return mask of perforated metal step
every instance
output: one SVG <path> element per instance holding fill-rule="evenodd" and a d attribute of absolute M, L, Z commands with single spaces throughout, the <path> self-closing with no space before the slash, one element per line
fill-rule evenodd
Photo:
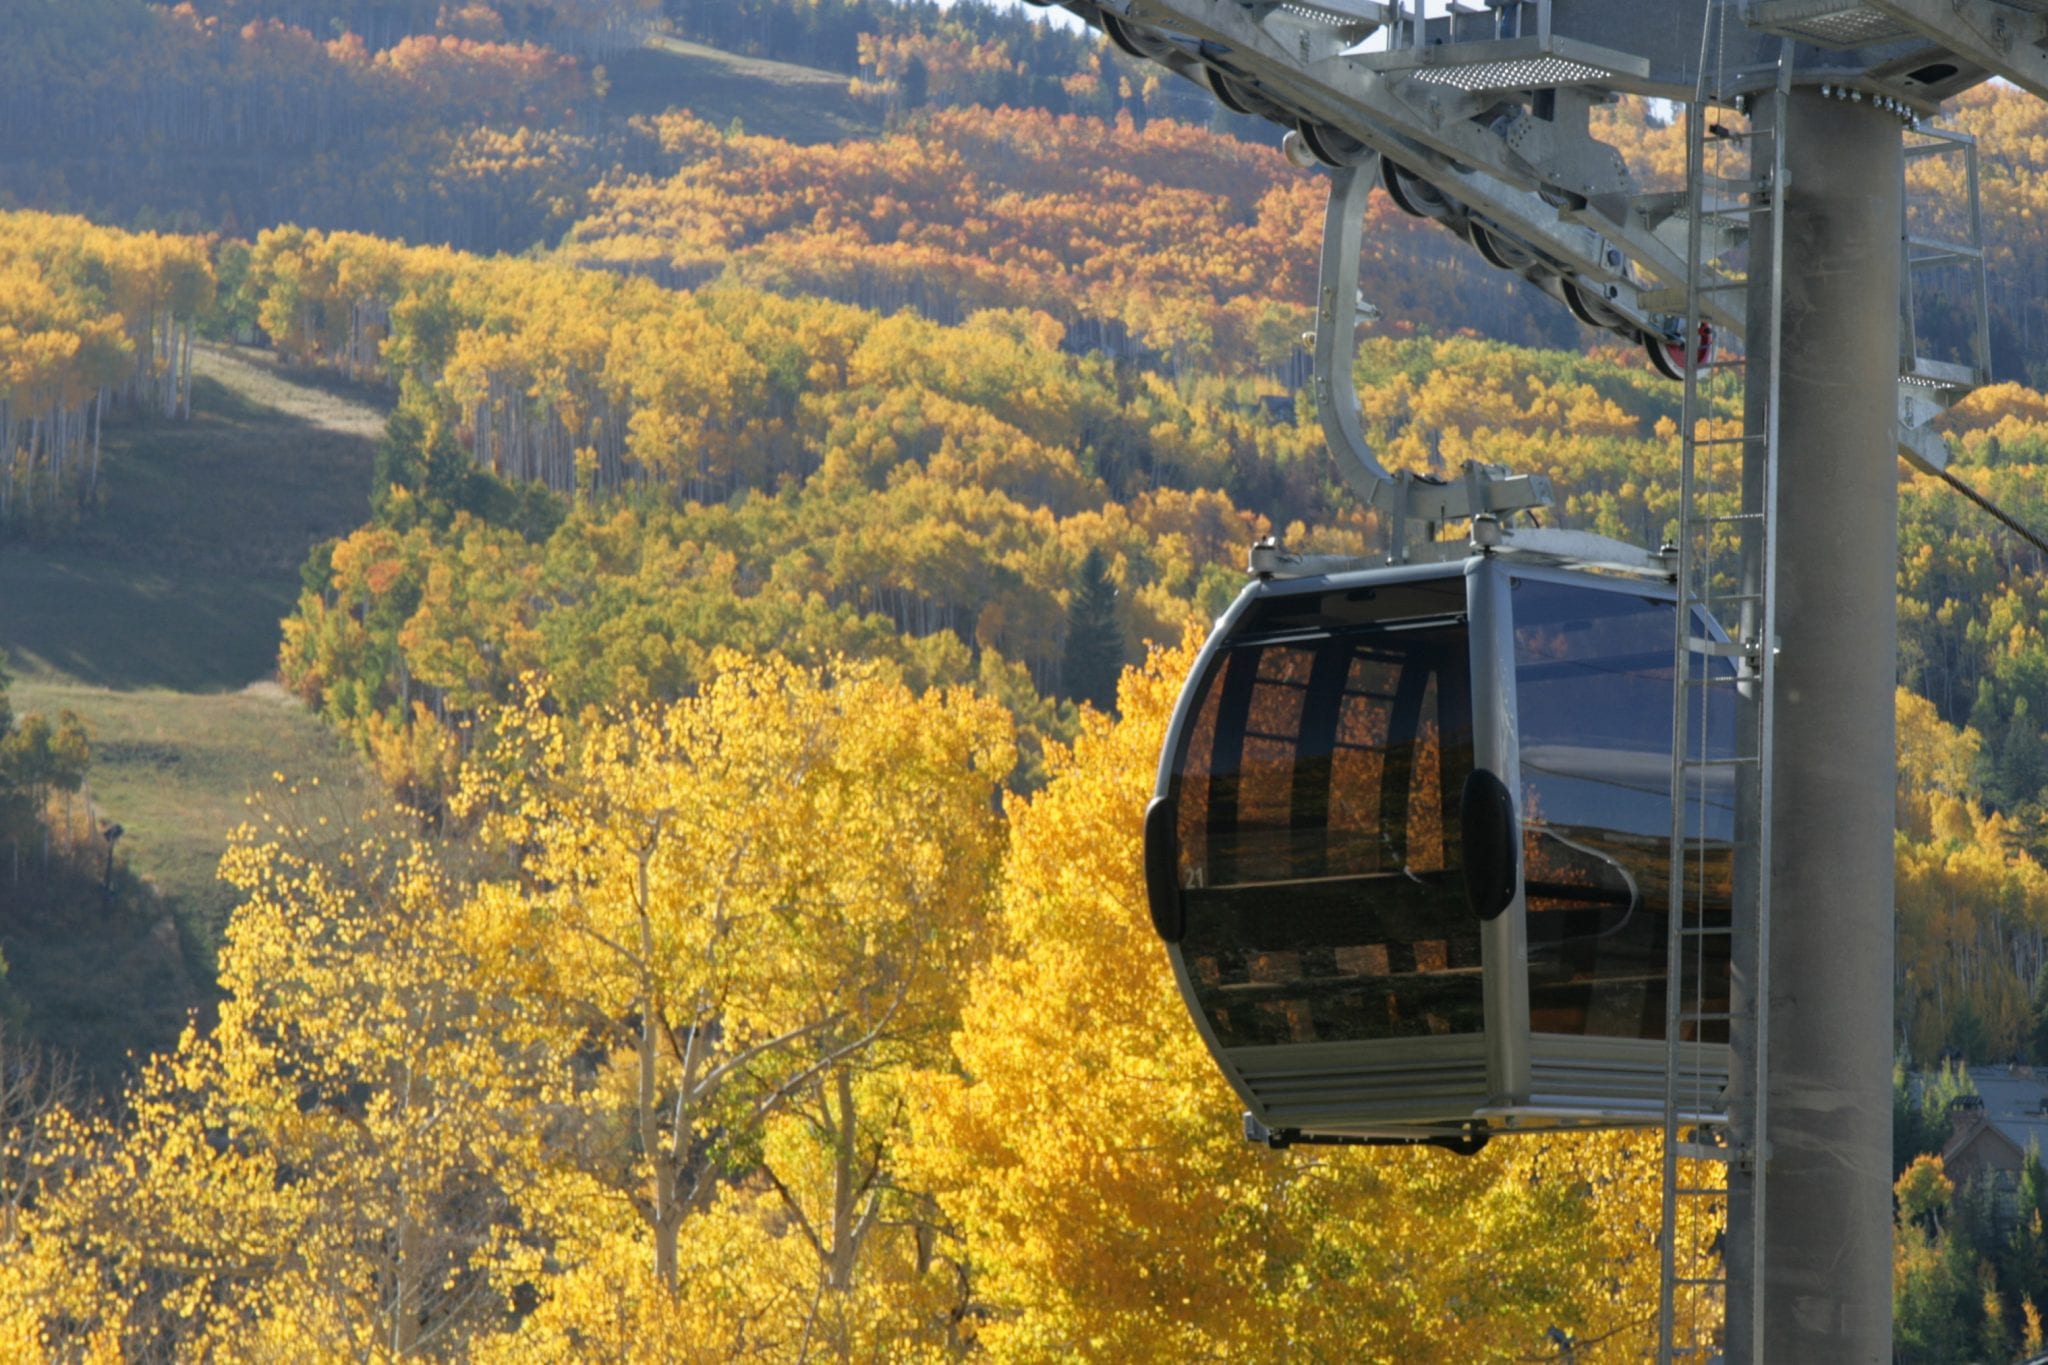
<path fill-rule="evenodd" d="M 1406 72 L 1423 82 L 1448 85 L 1470 92 L 1589 85 L 1628 87 L 1649 77 L 1649 59 L 1554 35 L 1547 39 L 1536 36 L 1403 47 L 1388 52 L 1360 54 L 1357 60 L 1370 69 L 1389 73 Z"/>
<path fill-rule="evenodd" d="M 1750 8 L 1750 21 L 1758 28 L 1825 47 L 1847 49 L 1900 40 L 1915 35 L 1912 27 L 1895 17 L 1857 0 L 1762 0 Z"/>

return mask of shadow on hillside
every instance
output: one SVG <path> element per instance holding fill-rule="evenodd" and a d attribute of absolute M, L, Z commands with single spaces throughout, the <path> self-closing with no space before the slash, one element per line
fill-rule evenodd
<path fill-rule="evenodd" d="M 15 672 L 62 674 L 86 683 L 121 689 L 160 687 L 181 691 L 231 691 L 274 672 L 280 621 L 296 603 L 301 568 L 313 544 L 352 531 L 367 519 L 373 439 L 287 414 L 207 377 L 197 379 L 190 423 L 131 413 L 107 423 L 101 504 L 79 524 L 43 541 L 0 547 L 0 646 Z M 360 386 L 318 386 L 360 402 L 368 395 Z M 279 376 L 301 388 L 314 387 L 295 375 Z"/>
<path fill-rule="evenodd" d="M 109 423 L 101 504 L 51 548 L 163 569 L 194 568 L 295 580 L 311 545 L 353 529 L 366 520 L 374 440 L 369 436 L 331 429 L 263 405 L 208 377 L 196 380 L 191 422 L 133 415 Z"/>
<path fill-rule="evenodd" d="M 84 683 L 123 690 L 158 687 L 184 692 L 232 691 L 275 673 L 280 621 L 296 602 L 296 574 L 241 575 L 200 570 L 158 570 L 130 562 L 98 559 L 68 551 L 30 551 L 0 550 L 0 634 L 9 670 L 20 675 L 61 674 Z"/>
<path fill-rule="evenodd" d="M 144 1056 L 171 1048 L 195 1010 L 209 1013 L 216 993 L 198 983 L 208 976 L 202 952 L 191 942 L 170 907 L 118 863 L 109 887 L 103 888 L 98 867 L 76 865 L 60 856 L 41 867 L 33 849 L 23 852 L 18 869 L 10 849 L 0 844 L 0 950 L 6 957 L 5 1005 L 37 1042 L 75 1060 L 82 1087 L 91 1095 L 113 1097 Z"/>

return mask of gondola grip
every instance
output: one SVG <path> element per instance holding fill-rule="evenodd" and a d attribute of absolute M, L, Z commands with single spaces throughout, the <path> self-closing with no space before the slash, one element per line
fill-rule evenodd
<path fill-rule="evenodd" d="M 1143 862 L 1148 903 L 1155 931 L 1168 944 L 1179 943 L 1185 932 L 1185 914 L 1181 901 L 1178 872 L 1177 827 L 1176 803 L 1169 797 L 1155 797 L 1146 808 L 1143 835 Z"/>
<path fill-rule="evenodd" d="M 1477 919 L 1490 922 L 1514 901 L 1518 877 L 1518 828 L 1513 799 L 1505 785 L 1493 772 L 1475 767 L 1464 783 L 1460 804 L 1462 851 L 1468 906 Z"/>

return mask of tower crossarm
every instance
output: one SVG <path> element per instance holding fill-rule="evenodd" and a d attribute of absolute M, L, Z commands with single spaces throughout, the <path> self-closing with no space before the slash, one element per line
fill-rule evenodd
<path fill-rule="evenodd" d="M 1734 182 L 1697 197 L 1643 185 L 1619 150 L 1594 136 L 1590 110 L 1622 93 L 1696 100 L 1708 64 L 1707 100 L 1741 109 L 1776 84 L 1780 40 L 1800 43 L 1794 84 L 1883 109 L 1915 128 L 1947 98 L 1996 74 L 2048 95 L 2048 0 L 1483 0 L 1430 18 L 1419 0 L 1059 0 L 1131 56 L 1166 67 L 1208 90 L 1224 107 L 1286 127 L 1291 155 L 1351 177 L 1331 193 L 1361 215 L 1367 182 L 1377 177 L 1402 209 L 1434 220 L 1471 244 L 1489 263 L 1521 275 L 1585 322 L 1645 346 L 1660 369 L 1674 375 L 1688 350 L 1712 351 L 1705 335 L 1740 344 L 1747 327 L 1743 272 L 1752 213 L 1785 187 Z M 1354 491 L 1406 524 L 1542 506 L 1548 493 L 1530 486 L 1511 494 L 1490 476 L 1445 483 L 1387 474 L 1366 449 L 1348 399 L 1352 287 L 1319 297 L 1317 381 L 1329 443 Z M 1913 353 L 1902 357 L 1897 452 L 1919 468 L 1939 467 L 1945 452 L 1929 421 L 1988 376 L 1981 320 L 1972 363 L 1946 366 Z M 1725 3 L 1744 22 L 1722 26 L 1713 52 L 1696 43 L 1709 3 Z M 1977 311 L 1985 309 L 1982 259 L 1976 262 Z M 1335 274 L 1326 231 L 1323 281 Z M 1966 144 L 1958 134 L 1925 132 L 1922 137 Z M 1970 218 L 1977 215 L 1973 161 Z"/>
<path fill-rule="evenodd" d="M 1427 195 L 1426 212 L 1469 239 L 1475 220 L 1493 254 L 1558 299 L 1568 286 L 1611 329 L 1629 338 L 1675 332 L 1674 310 L 1650 307 L 1645 292 L 1684 284 L 1686 262 L 1667 226 L 1668 204 L 1642 192 L 1621 152 L 1592 136 L 1589 110 L 1615 92 L 1689 94 L 1693 76 L 1560 34 L 1456 42 L 1374 49 L 1374 34 L 1396 33 L 1388 6 L 1358 4 L 1272 5 L 1220 0 L 1072 0 L 1066 6 L 1101 26 L 1126 51 L 1174 70 L 1210 90 L 1225 104 L 1303 132 L 1325 162 L 1360 164 L 1376 153 Z M 1708 318 L 1733 335 L 1742 327 L 1742 309 L 1733 298 L 1709 302 Z"/>

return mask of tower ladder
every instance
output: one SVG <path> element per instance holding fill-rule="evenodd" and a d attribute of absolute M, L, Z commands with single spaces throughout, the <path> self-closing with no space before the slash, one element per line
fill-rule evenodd
<path fill-rule="evenodd" d="M 1762 299 L 1750 294 L 1750 271 L 1769 233 L 1769 261 L 1781 259 L 1783 215 L 1770 210 L 1786 167 L 1783 139 L 1791 63 L 1782 60 L 1769 114 L 1731 132 L 1717 55 L 1739 18 L 1734 0 L 1720 0 L 1708 7 L 1695 97 L 1686 110 L 1687 232 L 1680 452 L 1665 1035 L 1666 1045 L 1659 1243 L 1658 1360 L 1666 1364 L 1720 1360 L 1738 1333 L 1750 1334 L 1749 1360 L 1760 1361 L 1764 1186 L 1760 1150 L 1765 1098 L 1771 704 L 1768 680 L 1775 614 L 1778 367 L 1782 282 L 1771 268 Z M 1748 312 L 1749 349 L 1721 355 L 1707 343 L 1701 320 L 1709 311 Z M 1731 1237 L 1748 1240 L 1744 1321 L 1729 1321 Z M 1748 1182 L 1748 1218 L 1730 1220 L 1731 1186 L 1738 1177 Z M 1725 1092 L 1711 1048 L 1729 1043 Z M 1725 622 L 1734 640 L 1715 641 L 1707 623 Z M 1736 100 L 1733 113 L 1760 113 Z"/>

